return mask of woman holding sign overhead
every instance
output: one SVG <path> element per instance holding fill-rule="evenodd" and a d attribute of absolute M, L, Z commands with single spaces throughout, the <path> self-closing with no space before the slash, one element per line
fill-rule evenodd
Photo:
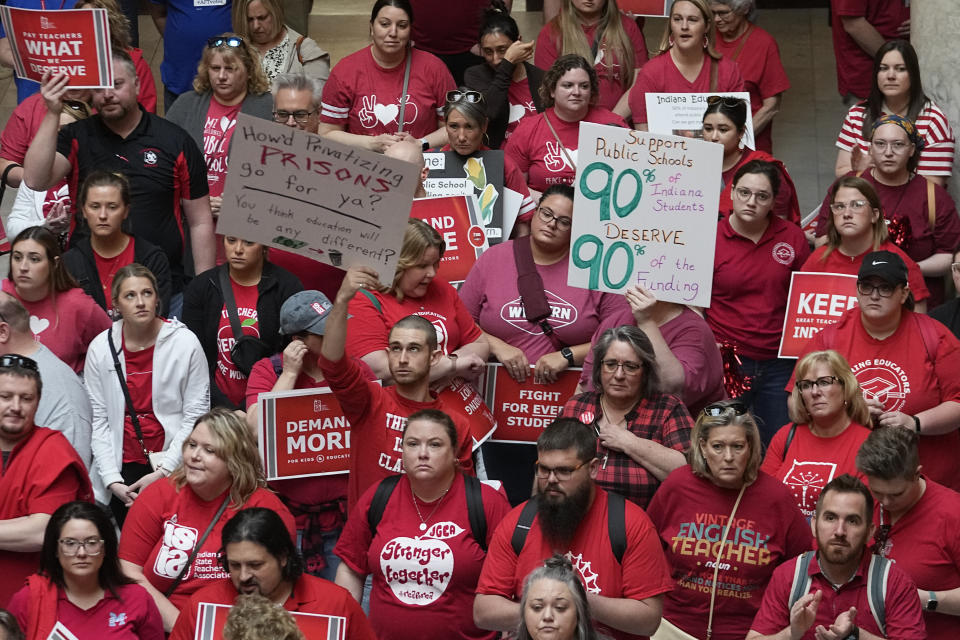
<path fill-rule="evenodd" d="M 780 185 L 780 173 L 775 164 L 753 159 L 737 171 L 733 181 L 733 213 L 718 222 L 711 304 L 705 316 L 729 361 L 736 357 L 743 375 L 749 378 L 749 388 L 742 391 L 742 399 L 758 420 L 764 444 L 768 443 L 776 431 L 788 421 L 787 398 L 784 389 L 793 367 L 793 360 L 777 358 L 792 274 L 799 269 L 811 251 L 800 227 L 771 214 Z"/>
<path fill-rule="evenodd" d="M 715 32 L 714 15 L 706 0 L 674 0 L 660 45 L 660 53 L 642 68 L 629 94 L 629 107 L 634 127 L 640 130 L 647 130 L 647 114 L 645 98 L 647 93 L 696 93 L 739 92 L 744 90 L 744 83 L 737 64 L 721 56 L 714 48 Z"/>

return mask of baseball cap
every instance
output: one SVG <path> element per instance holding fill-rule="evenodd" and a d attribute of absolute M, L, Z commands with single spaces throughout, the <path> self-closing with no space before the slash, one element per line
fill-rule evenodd
<path fill-rule="evenodd" d="M 888 251 L 875 251 L 866 255 L 861 265 L 858 275 L 858 279 L 863 280 L 869 277 L 877 277 L 893 285 L 906 285 L 908 281 L 908 270 L 903 260 L 898 254 Z"/>
<path fill-rule="evenodd" d="M 317 335 L 324 335 L 326 319 L 330 312 L 332 305 L 328 298 L 321 292 L 316 290 L 305 290 L 292 295 L 282 304 L 280 312 L 280 332 L 285 335 L 292 335 L 307 332 Z"/>

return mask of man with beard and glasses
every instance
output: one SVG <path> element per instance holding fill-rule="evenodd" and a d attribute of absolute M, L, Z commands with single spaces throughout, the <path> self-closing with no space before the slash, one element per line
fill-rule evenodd
<path fill-rule="evenodd" d="M 68 125 L 58 132 L 62 100 L 67 88 L 67 74 L 44 75 L 40 88 L 48 109 L 25 156 L 23 178 L 28 187 L 38 191 L 47 189 L 66 177 L 73 202 L 77 202 L 77 190 L 88 174 L 97 169 L 122 173 L 129 179 L 131 199 L 130 220 L 134 234 L 162 248 L 169 261 L 174 291 L 168 315 L 178 317 L 182 308 L 182 291 L 185 283 L 184 246 L 184 227 L 189 227 L 194 269 L 197 274 L 215 266 L 215 241 L 204 157 L 191 137 L 180 127 L 143 109 L 137 102 L 139 82 L 132 60 L 125 51 L 114 50 L 112 56 L 114 67 L 114 87 L 94 90 L 93 100 L 98 114 Z M 82 233 L 88 232 L 82 220 L 78 220 Z"/>
<path fill-rule="evenodd" d="M 873 499 L 865 484 L 845 473 L 828 483 L 820 494 L 811 526 L 816 539 L 818 551 L 804 554 L 782 564 L 774 571 L 746 640 L 872 640 L 886 638 L 890 640 L 920 640 L 927 637 L 916 587 L 908 575 L 896 565 L 868 552 L 867 544 L 876 530 L 872 523 Z M 882 600 L 870 596 L 871 586 Z"/>
<path fill-rule="evenodd" d="M 227 522 L 222 531 L 220 557 L 223 569 L 229 573 L 229 578 L 218 580 L 191 595 L 190 604 L 180 613 L 169 640 L 193 640 L 200 603 L 232 605 L 240 595 L 259 594 L 289 611 L 330 616 L 344 631 L 339 637 L 349 640 L 376 640 L 361 607 L 346 590 L 327 580 L 303 573 L 303 562 L 281 518 L 272 510 L 260 506 L 241 510 Z"/>
<path fill-rule="evenodd" d="M 617 639 L 635 638 L 652 634 L 660 624 L 663 594 L 674 588 L 656 532 L 646 514 L 637 506 L 617 496 L 615 500 L 594 483 L 601 464 L 596 457 L 597 437 L 592 429 L 573 418 L 560 418 L 553 421 L 538 438 L 537 445 L 535 515 L 523 537 L 523 513 L 530 502 L 519 505 L 507 515 L 495 531 L 481 575 L 474 604 L 474 621 L 481 628 L 503 631 L 516 630 L 522 614 L 519 602 L 525 577 L 555 553 L 566 555 L 585 584 L 594 625 L 598 632 Z M 618 562 L 612 537 L 626 544 Z M 608 509 L 613 513 L 622 509 L 621 522 L 609 518 Z M 513 548 L 518 536 L 523 539 L 518 554 Z"/>

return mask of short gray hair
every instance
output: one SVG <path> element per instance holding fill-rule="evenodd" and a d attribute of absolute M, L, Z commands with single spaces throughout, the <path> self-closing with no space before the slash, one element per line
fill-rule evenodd
<path fill-rule="evenodd" d="M 565 585 L 570 592 L 578 616 L 576 631 L 574 638 L 578 640 L 597 640 L 597 634 L 593 627 L 585 590 L 583 585 L 569 560 L 565 557 L 555 553 L 551 558 L 546 559 L 542 565 L 532 571 L 525 579 L 521 600 L 520 622 L 517 635 L 517 640 L 530 640 L 532 636 L 526 626 L 524 614 L 531 585 L 539 580 L 545 579 L 555 581 Z"/>
<path fill-rule="evenodd" d="M 273 81 L 271 87 L 271 92 L 275 98 L 280 90 L 288 89 L 295 91 L 308 91 L 311 93 L 313 106 L 319 106 L 322 96 L 323 86 L 317 79 L 302 73 L 289 73 L 278 75 Z"/>
<path fill-rule="evenodd" d="M 635 352 L 642 365 L 643 371 L 643 379 L 638 399 L 643 398 L 648 398 L 659 391 L 660 385 L 654 350 L 651 342 L 645 333 L 634 325 L 625 325 L 605 330 L 593 346 L 593 368 L 591 374 L 594 391 L 603 392 L 601 375 L 602 369 L 602 363 L 607 351 L 613 342 L 623 342 L 629 344 Z"/>
<path fill-rule="evenodd" d="M 738 15 L 746 16 L 751 21 L 755 12 L 755 0 L 708 0 L 711 6 L 719 4 L 723 4 L 728 6 L 732 12 Z"/>

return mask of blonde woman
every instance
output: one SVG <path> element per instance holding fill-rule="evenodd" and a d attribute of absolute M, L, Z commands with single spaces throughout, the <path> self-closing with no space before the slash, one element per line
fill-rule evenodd
<path fill-rule="evenodd" d="M 280 74 L 304 74 L 317 80 L 321 89 L 330 74 L 330 55 L 312 39 L 301 34 L 285 24 L 284 3 L 279 0 L 237 0 L 233 5 L 233 23 L 235 32 L 253 45 L 258 51 L 262 68 L 268 80 L 272 81 Z"/>

